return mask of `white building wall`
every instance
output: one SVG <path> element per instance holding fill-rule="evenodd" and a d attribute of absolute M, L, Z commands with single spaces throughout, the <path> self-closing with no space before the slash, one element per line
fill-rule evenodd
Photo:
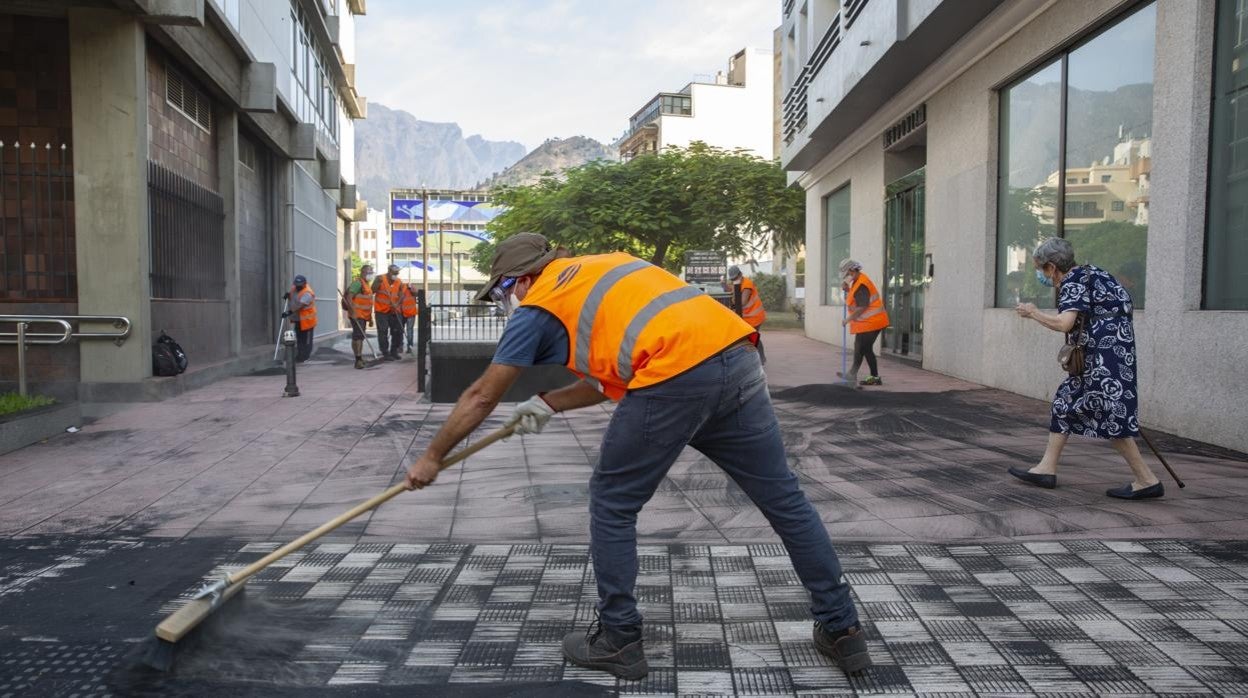
<path fill-rule="evenodd" d="M 884 155 L 879 138 L 883 130 L 920 104 L 927 103 L 926 247 L 936 269 L 926 296 L 923 367 L 1040 399 L 1050 399 L 1063 374 L 1055 361 L 1061 337 L 1032 321 L 1021 320 L 1012 308 L 994 308 L 995 268 L 998 87 L 1129 4 L 1120 0 L 1060 0 L 1025 24 L 979 27 L 975 31 L 1010 37 L 969 64 L 930 68 L 845 142 L 857 150 L 835 150 L 799 179 L 807 189 L 807 335 L 839 345 L 841 307 L 821 303 L 826 268 L 823 247 L 823 196 L 851 181 L 851 251 L 875 280 L 881 279 L 884 243 Z M 1248 381 L 1248 313 L 1200 310 L 1204 244 L 1210 89 L 1214 26 L 1214 0 L 1158 0 L 1154 95 L 1147 307 L 1135 313 L 1142 425 L 1241 450 L 1248 450 L 1248 407 L 1242 397 Z"/>
<path fill-rule="evenodd" d="M 274 63 L 276 70 L 278 95 L 290 105 L 294 88 L 292 68 L 292 47 L 291 4 L 286 0 L 237 0 L 239 7 L 239 24 L 236 28 L 248 48 L 260 62 Z"/>
<path fill-rule="evenodd" d="M 664 115 L 659 120 L 659 147 L 678 146 L 683 147 L 696 140 L 725 149 L 744 148 L 767 160 L 774 159 L 773 138 L 774 57 L 772 51 L 767 49 L 746 48 L 745 86 L 719 85 L 695 83 L 691 87 L 693 102 L 693 113 L 692 117 Z"/>

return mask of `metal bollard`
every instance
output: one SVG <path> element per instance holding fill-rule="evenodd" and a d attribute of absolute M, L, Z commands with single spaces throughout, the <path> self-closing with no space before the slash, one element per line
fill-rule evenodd
<path fill-rule="evenodd" d="M 287 381 L 283 397 L 296 397 L 300 395 L 296 382 L 296 335 L 294 329 L 288 329 L 283 332 L 282 342 L 286 349 L 285 353 L 286 371 Z"/>
<path fill-rule="evenodd" d="M 28 391 L 27 387 L 26 370 L 26 347 L 25 336 L 28 323 L 22 322 L 16 323 L 17 340 L 18 372 L 19 395 L 23 396 L 27 396 Z"/>

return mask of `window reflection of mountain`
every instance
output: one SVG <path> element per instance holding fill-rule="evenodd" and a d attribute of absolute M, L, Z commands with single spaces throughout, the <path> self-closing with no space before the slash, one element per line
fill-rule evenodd
<path fill-rule="evenodd" d="M 1133 137 L 1138 140 L 1151 138 L 1153 90 L 1151 82 L 1121 86 L 1111 91 L 1090 91 L 1071 86 L 1068 90 L 1067 121 L 1068 125 L 1066 150 L 1067 164 L 1096 162 L 1112 153 L 1124 137 Z M 1011 124 L 1010 153 L 1011 170 L 1010 179 L 1013 186 L 1038 186 L 1058 167 L 1059 154 L 1051 138 L 1027 136 L 1048 133 L 1061 117 L 1061 83 L 1040 83 L 1022 82 L 1010 88 L 1010 100 L 1013 119 L 1026 119 Z"/>

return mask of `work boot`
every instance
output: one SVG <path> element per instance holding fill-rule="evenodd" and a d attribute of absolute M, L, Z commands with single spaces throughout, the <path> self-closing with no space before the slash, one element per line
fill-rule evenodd
<path fill-rule="evenodd" d="M 390 354 L 390 358 L 395 361 L 401 361 L 402 357 L 397 349 Z"/>
<path fill-rule="evenodd" d="M 834 661 L 838 667 L 848 674 L 858 673 L 872 666 L 864 632 L 858 624 L 846 629 L 837 631 L 828 631 L 821 623 L 815 622 L 813 633 L 813 639 L 817 650 Z"/>
<path fill-rule="evenodd" d="M 351 345 L 355 360 L 354 367 L 356 369 L 363 369 L 365 366 L 362 356 L 363 340 L 352 340 Z"/>
<path fill-rule="evenodd" d="M 627 680 L 641 680 L 648 672 L 640 626 L 611 630 L 595 620 L 586 632 L 574 631 L 564 636 L 562 647 L 564 657 L 573 664 L 586 668 L 604 671 Z"/>

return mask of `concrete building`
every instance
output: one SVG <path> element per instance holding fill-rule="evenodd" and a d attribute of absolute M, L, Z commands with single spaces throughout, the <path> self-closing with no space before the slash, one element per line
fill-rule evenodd
<path fill-rule="evenodd" d="M 30 376 L 37 390 L 89 402 L 159 397 L 208 377 L 248 368 L 272 349 L 284 291 L 295 273 L 305 274 L 319 294 L 322 333 L 336 329 L 335 287 L 342 283 L 348 229 L 358 212 L 354 185 L 353 120 L 364 116 L 365 101 L 355 90 L 355 17 L 364 13 L 364 0 L 83 0 L 0 0 L 0 136 L 4 177 L 0 257 L 0 314 L 125 316 L 132 326 L 124 343 L 84 340 L 54 348 L 32 348 Z M 153 379 L 151 342 L 164 329 L 188 352 L 192 372 L 176 379 Z M 0 380 L 10 384 L 15 378 L 12 346 L 2 349 Z M 84 321 L 78 330 L 99 329 Z"/>
<path fill-rule="evenodd" d="M 427 285 L 430 304 L 470 304 L 473 294 L 488 280 L 471 265 L 471 254 L 477 245 L 490 240 L 486 225 L 502 211 L 493 205 L 490 193 L 484 190 L 429 190 L 400 188 L 390 190 L 389 226 L 392 244 L 391 259 L 402 268 L 401 277 L 420 286 Z M 428 240 L 424 236 L 426 203 L 428 210 Z"/>
<path fill-rule="evenodd" d="M 359 255 L 364 263 L 372 265 L 375 270 L 384 270 L 390 263 L 391 239 L 386 210 L 368 208 L 365 219 L 356 224 L 352 239 L 352 251 Z"/>
<path fill-rule="evenodd" d="M 843 256 L 860 259 L 885 293 L 893 324 L 883 339 L 886 352 L 920 361 L 929 369 L 1038 398 L 1050 398 L 1062 374 L 1055 363 L 1059 336 L 1017 316 L 1013 306 L 1022 299 L 1053 307 L 1053 295 L 1034 281 L 1029 250 L 1045 235 L 1071 238 L 1080 261 L 1097 264 L 1114 274 L 1134 293 L 1142 424 L 1153 428 L 1248 451 L 1248 410 L 1243 399 L 1248 363 L 1248 175 L 1242 151 L 1246 124 L 1234 111 L 1248 96 L 1244 54 L 1248 7 L 1242 0 L 785 0 L 781 33 L 784 88 L 782 164 L 807 194 L 807 334 L 839 344 L 842 303 L 835 266 Z"/>
<path fill-rule="evenodd" d="M 630 119 L 629 126 L 617 144 L 622 159 L 627 160 L 639 154 L 657 152 L 668 146 L 687 146 L 695 140 L 726 149 L 743 148 L 767 160 L 775 158 L 773 142 L 774 53 L 766 49 L 744 48 L 730 58 L 727 73 L 721 72 L 706 82 L 692 81 L 677 92 L 661 92 L 639 109 Z"/>

